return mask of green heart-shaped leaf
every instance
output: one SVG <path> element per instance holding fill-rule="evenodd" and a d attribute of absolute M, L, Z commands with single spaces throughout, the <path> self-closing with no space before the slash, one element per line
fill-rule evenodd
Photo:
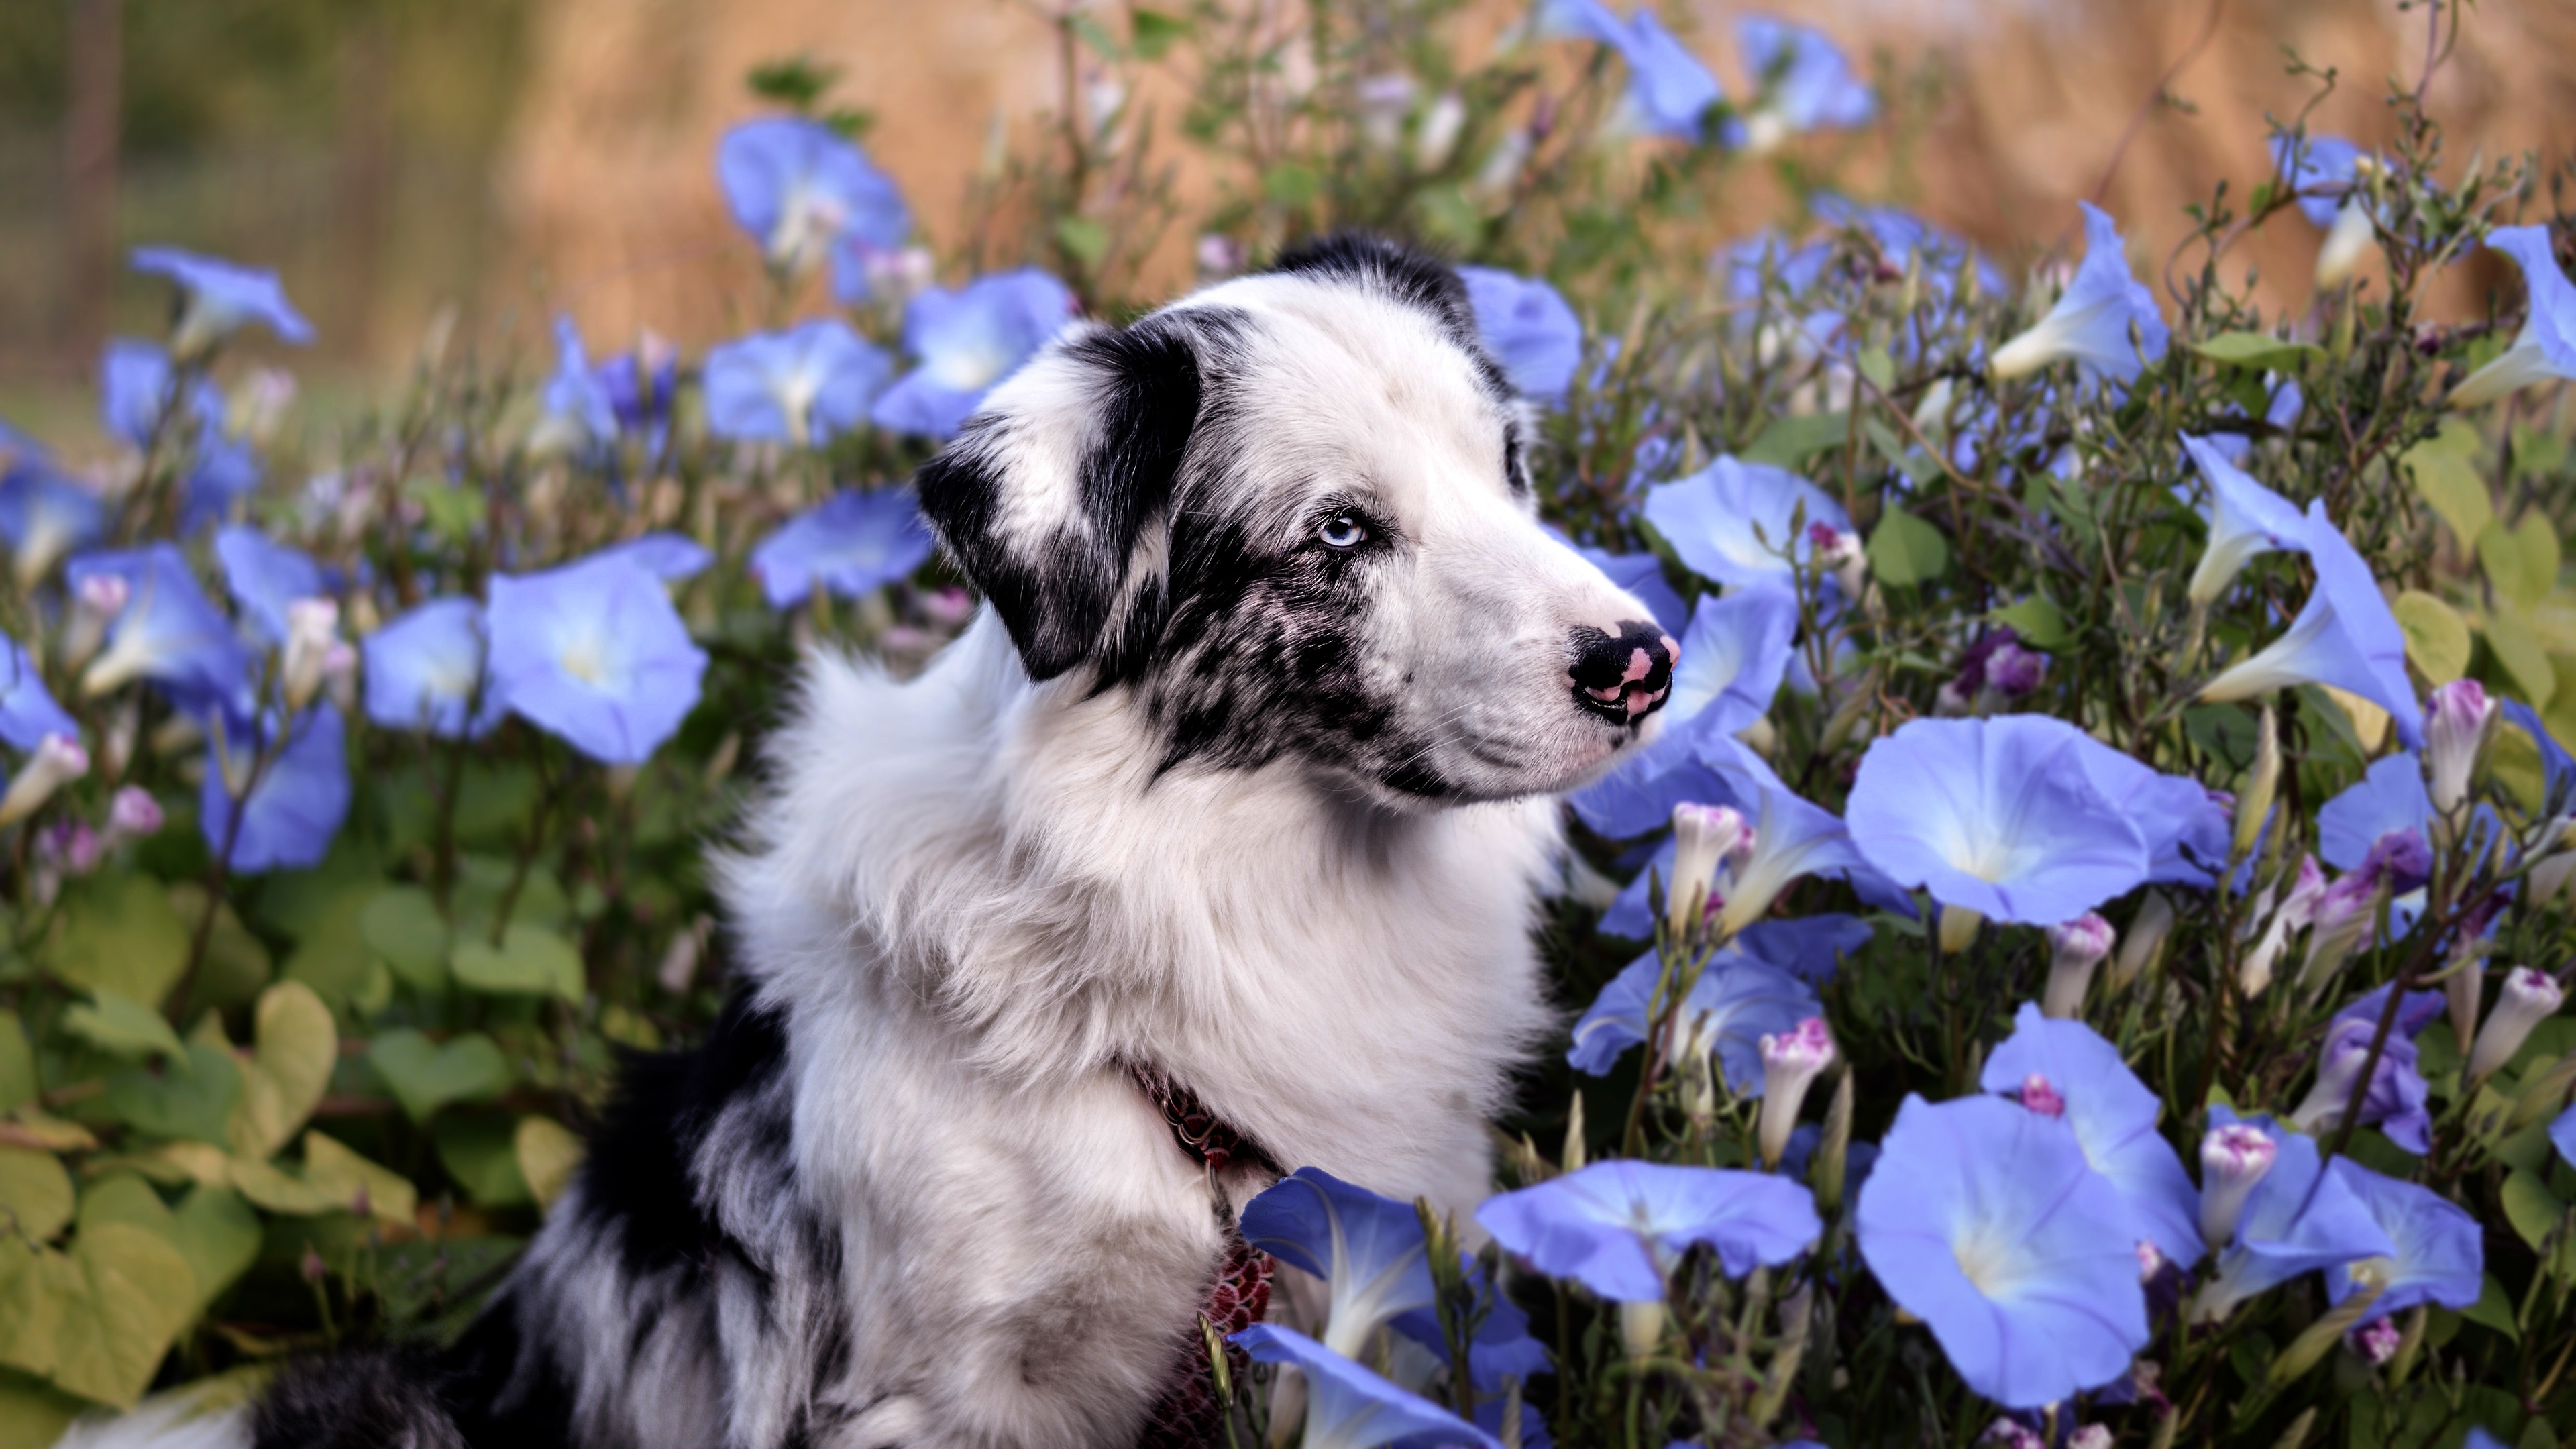
<path fill-rule="evenodd" d="M 483 1100 L 497 1096 L 510 1085 L 511 1073 L 506 1056 L 490 1038 L 480 1033 L 465 1033 L 440 1046 L 416 1030 L 404 1028 L 381 1034 L 370 1046 L 368 1061 L 414 1121 L 424 1121 L 449 1102 Z"/>
<path fill-rule="evenodd" d="M 59 1159 L 49 1153 L 18 1147 L 0 1147 L 0 1227 L 39 1242 L 52 1238 L 71 1219 L 74 1202 L 73 1183 Z"/>
<path fill-rule="evenodd" d="M 582 999 L 585 983 L 581 959 L 574 947 L 559 934 L 535 925 L 513 922 L 497 948 L 480 936 L 458 943 L 449 961 L 457 981 L 474 990 L 503 994 L 551 994 L 576 1003 Z"/>
<path fill-rule="evenodd" d="M 516 1158 L 512 1120 L 504 1115 L 479 1112 L 449 1114 L 439 1120 L 433 1135 L 441 1163 L 478 1206 L 489 1208 L 527 1204 L 533 1200 L 530 1186 L 521 1173 Z"/>
<path fill-rule="evenodd" d="M 96 989 L 91 1003 L 75 1004 L 63 1012 L 62 1026 L 107 1053 L 135 1060 L 156 1054 L 184 1060 L 185 1048 L 167 1020 L 149 1006 L 109 989 Z"/>
<path fill-rule="evenodd" d="M 266 1158 L 285 1146 L 320 1101 L 339 1053 L 331 1011 L 314 991 L 299 982 L 284 982 L 261 994 L 254 1020 L 255 1046 L 243 1070 L 242 1094 L 229 1120 L 229 1144 L 244 1157 Z"/>
<path fill-rule="evenodd" d="M 164 888 L 146 875 L 98 872 L 65 885 L 44 954 L 53 972 L 74 986 L 93 991 L 107 991 L 146 1005 L 158 1005 L 185 967 L 190 944 L 190 924 L 176 913 Z"/>
<path fill-rule="evenodd" d="M 223 1147 L 228 1141 L 227 1124 L 241 1102 L 242 1072 L 232 1052 L 225 1046 L 196 1041 L 158 1069 L 137 1065 L 113 1073 L 100 1104 L 119 1119 L 148 1136 L 204 1142 Z"/>
<path fill-rule="evenodd" d="M 417 991 L 442 991 L 447 983 L 447 963 L 451 950 L 451 931 L 429 891 L 416 886 L 394 886 L 379 891 L 369 900 L 360 917 L 360 931 L 369 949 L 387 963 L 397 977 Z"/>

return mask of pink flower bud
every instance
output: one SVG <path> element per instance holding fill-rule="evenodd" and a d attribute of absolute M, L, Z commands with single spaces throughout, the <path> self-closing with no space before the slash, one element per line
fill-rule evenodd
<path fill-rule="evenodd" d="M 2466 1069 L 2470 1081 L 2483 1081 L 2509 1062 L 2541 1021 L 2555 1014 L 2564 1001 L 2564 992 L 2552 976 L 2529 968 L 2516 968 L 2507 974 L 2492 1013 L 2476 1037 Z"/>
<path fill-rule="evenodd" d="M 2356 1355 L 2372 1366 L 2385 1365 L 2394 1357 L 2403 1340 L 2403 1333 L 2390 1316 L 2382 1316 L 2365 1323 L 2351 1332 L 2348 1341 Z"/>
<path fill-rule="evenodd" d="M 1686 802 L 1674 807 L 1673 824 L 1676 846 L 1672 877 L 1668 885 L 1668 922 L 1676 936 L 1683 934 L 1695 923 L 1712 895 L 1719 865 L 1741 843 L 1747 832 L 1745 818 L 1733 808 Z"/>
<path fill-rule="evenodd" d="M 162 829 L 165 818 L 162 808 L 150 793 L 138 786 L 128 785 L 119 788 L 112 797 L 108 815 L 108 830 L 113 837 L 140 838 L 156 834 Z"/>
<path fill-rule="evenodd" d="M 2045 935 L 2053 954 L 2049 979 L 2043 996 L 2042 1013 L 2051 1019 L 2070 1020 L 2078 1018 L 2096 968 L 2109 955 L 2117 936 L 2111 924 L 2097 912 L 2089 912 L 2073 920 L 2046 929 Z"/>
<path fill-rule="evenodd" d="M 2430 780 L 2430 794 L 2436 812 L 2447 816 L 2464 801 L 2474 769 L 2500 709 L 2475 679 L 2459 679 L 2434 689 L 2425 723 L 2426 764 Z"/>
<path fill-rule="evenodd" d="M 2200 1219 L 2201 1233 L 2214 1254 L 2231 1240 L 2245 1203 L 2255 1185 L 2270 1171 L 2279 1153 L 2276 1139 L 2249 1123 L 2231 1123 L 2211 1130 L 2204 1138 L 2201 1149 L 2203 1179 Z"/>
<path fill-rule="evenodd" d="M 1820 1017 L 1807 1017 L 1788 1033 L 1762 1035 L 1758 1044 L 1764 1067 L 1765 1093 L 1757 1130 L 1764 1164 L 1777 1165 L 1793 1132 L 1805 1096 L 1815 1079 L 1831 1065 L 1837 1053 L 1825 1022 Z"/>
<path fill-rule="evenodd" d="M 2044 1075 L 2037 1073 L 2027 1075 L 2015 1095 L 2020 1104 L 2032 1111 L 2047 1117 L 2063 1118 L 2066 1108 L 2066 1102 L 2063 1096 Z"/>

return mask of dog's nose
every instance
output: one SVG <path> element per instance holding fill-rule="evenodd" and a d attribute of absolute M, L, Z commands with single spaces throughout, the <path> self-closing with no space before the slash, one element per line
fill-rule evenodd
<path fill-rule="evenodd" d="M 1661 707 L 1668 694 L 1679 645 L 1652 620 L 1630 620 L 1619 623 L 1615 635 L 1585 624 L 1572 630 L 1573 661 L 1569 674 L 1576 702 L 1591 712 L 1617 722 L 1632 724 Z"/>

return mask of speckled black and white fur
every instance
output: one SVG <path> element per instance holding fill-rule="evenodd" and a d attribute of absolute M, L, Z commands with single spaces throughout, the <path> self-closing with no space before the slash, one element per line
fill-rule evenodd
<path fill-rule="evenodd" d="M 1072 333 L 1011 378 L 918 481 L 925 512 L 989 604 L 961 639 L 908 684 L 849 658 L 813 660 L 794 716 L 768 749 L 769 790 L 720 872 L 743 987 L 703 1047 L 637 1063 L 585 1167 L 488 1311 L 453 1351 L 332 1360 L 293 1371 L 245 1418 L 190 1427 L 263 1446 L 1127 1446 L 1181 1358 L 1222 1246 L 1219 1219 L 1266 1183 L 1245 1167 L 1212 1181 L 1175 1143 L 1122 1064 L 1163 1067 L 1274 1157 L 1467 1214 L 1489 1189 L 1486 1119 L 1550 1018 L 1527 930 L 1558 845 L 1555 794 L 1594 775 L 1644 731 L 1664 675 L 1583 692 L 1578 653 L 1652 630 L 1642 609 L 1534 521 L 1521 419 L 1446 268 L 1383 243 L 1345 239 L 1197 294 L 1125 328 Z"/>

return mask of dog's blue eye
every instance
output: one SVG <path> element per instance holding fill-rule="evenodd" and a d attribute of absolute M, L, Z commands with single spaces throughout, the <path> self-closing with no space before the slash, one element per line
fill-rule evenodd
<path fill-rule="evenodd" d="M 1341 550 L 1355 548 L 1368 538 L 1367 529 L 1351 514 L 1346 513 L 1335 516 L 1324 524 L 1319 533 L 1320 541 L 1330 548 Z"/>

